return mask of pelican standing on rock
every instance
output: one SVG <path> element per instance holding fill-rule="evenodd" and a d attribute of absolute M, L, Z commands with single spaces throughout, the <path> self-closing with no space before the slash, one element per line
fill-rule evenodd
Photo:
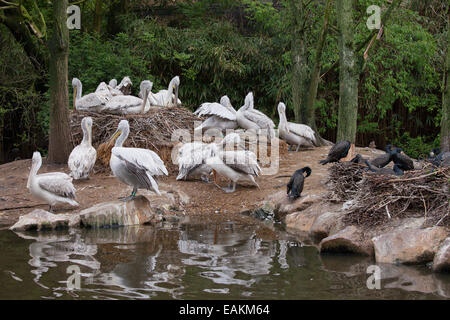
<path fill-rule="evenodd" d="M 75 200 L 75 188 L 72 183 L 72 178 L 67 174 L 59 172 L 55 172 L 40 174 L 37 173 L 42 164 L 42 158 L 39 152 L 33 152 L 32 164 L 27 184 L 27 187 L 30 191 L 32 195 L 39 199 L 44 201 L 49 204 L 49 211 L 52 212 L 54 205 L 61 203 L 66 203 L 75 206 L 79 205 Z"/>
<path fill-rule="evenodd" d="M 206 160 L 206 164 L 210 166 L 213 170 L 214 179 L 217 173 L 231 180 L 230 188 L 222 188 L 216 184 L 220 188 L 227 193 L 231 193 L 235 191 L 237 182 L 249 182 L 259 188 L 259 186 L 254 177 L 258 176 L 261 170 L 257 162 L 257 157 L 253 152 L 246 150 L 221 151 L 216 144 L 211 144 L 211 156 Z M 235 144 L 240 144 L 240 138 L 238 134 L 234 134 L 233 138 Z"/>
<path fill-rule="evenodd" d="M 243 106 L 237 111 L 236 116 L 237 121 L 238 125 L 244 129 L 249 130 L 254 130 L 258 131 L 264 129 L 268 131 L 268 136 L 272 139 L 275 135 L 274 131 L 275 125 L 271 119 L 259 110 L 254 109 L 253 92 L 249 92 L 245 98 L 245 102 Z"/>
<path fill-rule="evenodd" d="M 167 90 L 161 90 L 155 94 L 151 93 L 148 98 L 152 106 L 167 107 L 172 107 L 177 106 L 181 104 L 181 102 L 178 98 L 178 93 L 180 82 L 179 76 L 175 76 L 170 82 Z M 175 94 L 173 93 L 175 89 Z"/>
<path fill-rule="evenodd" d="M 96 159 L 97 153 L 95 149 L 92 145 L 92 126 L 93 122 L 91 117 L 84 117 L 81 122 L 81 126 L 83 133 L 83 139 L 81 143 L 73 149 L 69 157 L 68 162 L 68 166 L 71 171 L 71 175 L 75 180 L 82 179 L 87 179 L 90 172 L 94 166 Z"/>
<path fill-rule="evenodd" d="M 147 99 L 152 87 L 152 82 L 148 80 L 141 81 L 140 89 L 144 99 L 129 95 L 118 95 L 111 98 L 105 105 L 101 110 L 102 113 L 121 114 L 143 114 L 147 112 L 150 108 L 150 104 Z"/>
<path fill-rule="evenodd" d="M 82 85 L 81 81 L 77 78 L 73 78 L 72 82 L 73 90 L 73 106 L 75 110 L 97 112 L 99 112 L 112 97 L 112 96 L 109 90 L 101 84 L 99 86 L 98 91 L 90 93 L 82 97 Z"/>
<path fill-rule="evenodd" d="M 300 146 L 306 146 L 311 147 L 315 145 L 315 134 L 313 130 L 309 126 L 302 124 L 288 122 L 286 116 L 286 105 L 282 101 L 278 105 L 278 110 L 280 121 L 278 126 L 280 138 L 284 140 L 291 145 L 297 145 L 297 152 Z"/>
<path fill-rule="evenodd" d="M 206 130 L 216 128 L 222 131 L 229 129 L 236 129 L 238 126 L 236 118 L 236 111 L 231 104 L 230 99 L 225 95 L 220 99 L 220 103 L 215 102 L 209 103 L 207 102 L 203 104 L 193 113 L 200 117 L 203 116 L 209 116 L 201 125 L 196 127 L 195 130 Z"/>
<path fill-rule="evenodd" d="M 159 188 L 154 176 L 161 175 L 168 175 L 168 172 L 163 162 L 157 154 L 149 149 L 123 147 L 123 142 L 127 139 L 129 132 L 129 124 L 127 120 L 121 120 L 116 131 L 111 140 L 117 139 L 111 152 L 110 167 L 115 177 L 119 179 L 120 181 L 133 187 L 133 190 L 130 196 L 123 198 L 118 198 L 124 201 L 128 201 L 134 199 L 138 189 L 144 189 L 151 190 L 160 195 Z"/>

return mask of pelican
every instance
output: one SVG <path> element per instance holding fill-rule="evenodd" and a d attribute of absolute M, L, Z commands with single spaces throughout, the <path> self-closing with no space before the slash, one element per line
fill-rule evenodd
<path fill-rule="evenodd" d="M 143 114 L 147 112 L 150 108 L 150 104 L 147 99 L 152 87 L 152 82 L 148 80 L 141 81 L 140 87 L 141 93 L 144 97 L 144 99 L 129 95 L 120 95 L 112 97 L 101 110 L 101 112 L 115 114 Z"/>
<path fill-rule="evenodd" d="M 117 80 L 114 78 L 110 80 L 108 84 L 108 86 L 114 89 L 115 87 L 116 89 L 117 84 Z"/>
<path fill-rule="evenodd" d="M 220 103 L 213 102 L 211 103 L 204 103 L 193 113 L 200 117 L 204 115 L 210 116 L 203 123 L 195 128 L 195 130 L 206 130 L 214 128 L 218 128 L 219 130 L 236 129 L 238 126 L 236 119 L 236 111 L 231 104 L 230 99 L 225 95 L 220 99 Z"/>
<path fill-rule="evenodd" d="M 111 140 L 117 139 L 111 152 L 110 167 L 115 177 L 124 183 L 133 187 L 131 195 L 120 199 L 124 201 L 128 201 L 135 198 L 137 190 L 142 188 L 153 191 L 160 196 L 159 188 L 154 176 L 161 175 L 168 175 L 168 172 L 163 162 L 157 154 L 150 150 L 139 148 L 131 148 L 122 146 L 124 142 L 127 138 L 129 133 L 129 124 L 127 120 L 121 120 L 116 131 Z"/>
<path fill-rule="evenodd" d="M 101 88 L 97 88 L 98 91 L 82 96 L 82 85 L 81 81 L 77 78 L 73 78 L 72 82 L 73 90 L 73 105 L 74 109 L 84 111 L 88 111 L 99 112 L 104 106 L 112 97 L 112 96 L 107 87 L 102 85 L 102 83 L 98 86 Z"/>
<path fill-rule="evenodd" d="M 299 148 L 302 144 L 303 145 L 310 147 L 314 146 L 315 142 L 315 134 L 313 130 L 307 125 L 290 122 L 287 121 L 286 114 L 286 105 L 281 101 L 278 105 L 278 110 L 280 121 L 278 126 L 280 138 L 284 140 L 289 144 L 293 145 L 297 145 L 297 152 Z"/>
<path fill-rule="evenodd" d="M 129 77 L 127 76 L 125 76 L 121 81 L 114 89 L 121 91 L 123 95 L 128 95 L 131 93 L 131 89 L 132 83 Z M 113 80 L 115 80 L 114 78 Z M 117 84 L 117 81 L 116 82 Z"/>
<path fill-rule="evenodd" d="M 73 149 L 69 157 L 68 162 L 68 166 L 71 171 L 71 176 L 75 179 L 87 179 L 90 172 L 94 166 L 96 159 L 97 153 L 95 149 L 92 145 L 92 124 L 93 122 L 91 117 L 84 117 L 81 122 L 81 126 L 83 133 L 83 139 L 81 143 Z"/>
<path fill-rule="evenodd" d="M 67 174 L 59 172 L 55 172 L 40 174 L 37 173 L 42 164 L 41 154 L 38 152 L 33 152 L 32 165 L 27 183 L 27 187 L 30 191 L 32 195 L 39 199 L 44 201 L 49 204 L 49 211 L 52 212 L 54 206 L 59 203 L 66 203 L 75 206 L 79 205 L 75 200 L 75 193 L 76 191 L 72 183 L 72 178 Z"/>
<path fill-rule="evenodd" d="M 214 144 L 211 144 L 211 156 L 206 159 L 206 164 L 212 168 L 214 176 L 214 178 L 217 173 L 231 180 L 232 187 L 226 188 L 222 188 L 217 185 L 220 188 L 227 193 L 231 193 L 235 191 L 237 182 L 249 182 L 258 187 L 259 189 L 259 186 L 253 177 L 260 175 L 259 174 L 261 170 L 258 164 L 256 155 L 252 152 L 247 150 L 227 151 L 219 150 L 218 146 Z M 240 143 L 240 138 L 238 134 L 234 134 L 233 138 L 236 145 Z"/>
<path fill-rule="evenodd" d="M 245 98 L 245 104 L 237 111 L 236 116 L 237 121 L 238 125 L 244 129 L 251 130 L 257 130 L 264 129 L 268 130 L 268 135 L 271 139 L 275 136 L 274 129 L 275 125 L 271 119 L 263 113 L 258 110 L 254 109 L 253 93 L 251 91 Z"/>
<path fill-rule="evenodd" d="M 206 160 L 213 155 L 210 147 L 214 144 L 222 150 L 226 144 L 231 143 L 239 142 L 241 137 L 236 133 L 230 133 L 222 139 L 222 141 L 218 143 L 211 143 L 209 144 L 195 141 L 191 143 L 185 143 L 179 150 L 178 162 L 179 166 L 179 173 L 176 179 L 178 180 L 185 179 L 185 181 L 188 177 L 199 176 L 204 182 L 209 182 L 208 175 L 212 173 L 212 168 L 206 164 Z"/>
<path fill-rule="evenodd" d="M 180 81 L 179 77 L 175 76 L 170 82 L 169 85 L 168 90 L 161 90 L 155 94 L 151 93 L 150 94 L 148 99 L 150 100 L 150 104 L 153 106 L 166 107 L 170 107 L 177 106 L 181 104 L 181 102 L 178 98 L 178 92 Z M 175 94 L 173 94 L 174 88 L 175 90 Z"/>

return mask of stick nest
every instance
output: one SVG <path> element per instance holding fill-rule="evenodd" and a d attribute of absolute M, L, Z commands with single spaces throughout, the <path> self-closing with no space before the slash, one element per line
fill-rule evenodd
<path fill-rule="evenodd" d="M 450 180 L 450 168 L 438 168 L 427 163 L 421 170 L 406 171 L 403 176 L 398 177 L 391 175 L 381 175 L 364 171 L 365 165 L 349 163 L 337 163 L 330 168 L 330 184 L 331 190 L 329 197 L 331 201 L 348 201 L 344 206 L 349 210 L 344 219 L 345 223 L 371 227 L 384 224 L 392 218 L 415 217 L 425 217 L 425 225 L 430 225 L 450 226 L 450 194 L 449 190 Z"/>

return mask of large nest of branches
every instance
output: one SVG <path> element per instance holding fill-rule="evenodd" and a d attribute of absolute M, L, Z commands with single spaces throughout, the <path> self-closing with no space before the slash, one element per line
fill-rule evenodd
<path fill-rule="evenodd" d="M 344 217 L 344 222 L 369 227 L 380 225 L 396 217 L 425 217 L 425 225 L 450 226 L 450 192 L 449 188 L 450 174 L 450 168 L 437 168 L 431 165 L 425 165 L 423 169 L 405 172 L 403 176 L 381 175 L 364 171 L 360 164 L 337 164 L 330 168 L 330 177 L 332 184 L 331 199 L 335 200 L 348 201 L 348 214 Z"/>
<path fill-rule="evenodd" d="M 187 129 L 193 135 L 194 121 L 202 121 L 190 111 L 184 108 L 177 107 L 167 108 L 151 108 L 149 112 L 143 115 L 118 115 L 88 112 L 71 112 L 70 117 L 70 122 L 72 139 L 74 146 L 81 142 L 83 135 L 80 124 L 83 117 L 89 116 L 93 119 L 92 140 L 93 145 L 97 150 L 97 160 L 95 168 L 96 172 L 109 171 L 109 161 L 113 145 L 107 143 L 111 138 L 118 126 L 120 120 L 125 119 L 129 121 L 130 131 L 128 138 L 124 145 L 130 147 L 146 148 L 155 151 L 161 158 L 164 162 L 169 172 L 173 173 L 177 169 L 171 158 L 172 149 L 177 143 L 177 141 L 172 141 L 172 136 L 175 130 L 180 129 Z"/>

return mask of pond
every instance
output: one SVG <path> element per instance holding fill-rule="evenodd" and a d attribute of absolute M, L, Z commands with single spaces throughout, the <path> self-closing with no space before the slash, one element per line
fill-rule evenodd
<path fill-rule="evenodd" d="M 257 226 L 245 226 L 230 222 L 213 225 L 188 223 L 171 225 L 126 227 L 109 229 L 86 229 L 63 231 L 19 233 L 5 230 L 0 232 L 0 282 L 2 286 L 0 299 L 232 299 L 448 299 L 450 295 L 450 275 L 433 274 L 427 267 L 379 265 L 381 278 L 380 289 L 369 289 L 367 283 L 370 276 L 366 269 L 374 262 L 368 258 L 344 255 L 319 255 L 316 247 L 305 245 L 292 236 L 281 231 L 281 240 L 265 239 L 258 235 Z"/>

